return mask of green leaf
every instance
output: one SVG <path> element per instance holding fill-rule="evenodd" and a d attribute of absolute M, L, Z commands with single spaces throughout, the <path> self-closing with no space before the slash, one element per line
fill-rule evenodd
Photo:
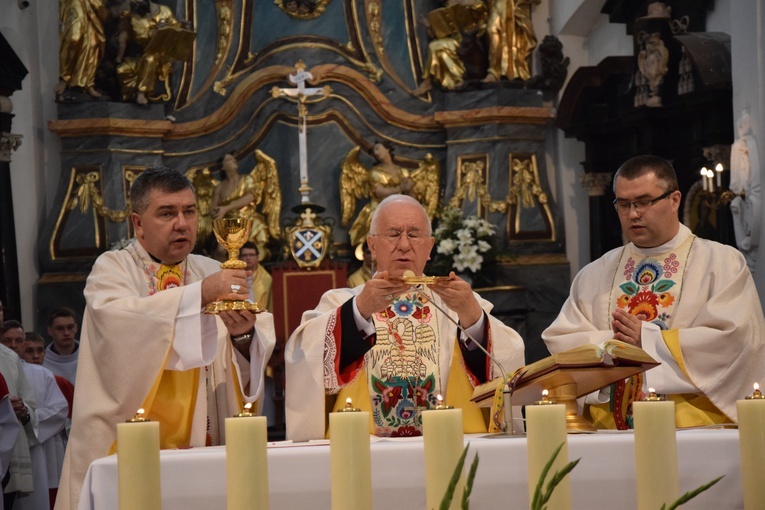
<path fill-rule="evenodd" d="M 540 474 L 540 477 L 535 488 L 531 506 L 531 510 L 545 510 L 545 505 L 549 500 L 558 484 L 574 469 L 581 459 L 577 459 L 570 462 L 554 473 L 544 492 L 542 490 L 547 475 L 565 442 L 562 442 L 556 449 Z"/>
<path fill-rule="evenodd" d="M 448 510 L 451 504 L 457 484 L 460 478 L 464 464 L 465 459 L 469 446 L 469 442 L 463 450 L 463 452 L 460 457 L 454 470 L 451 478 L 441 502 L 440 507 L 439 505 L 440 510 Z"/>
<path fill-rule="evenodd" d="M 701 493 L 712 487 L 714 485 L 726 475 L 722 475 L 708 483 L 703 485 L 692 491 L 687 492 L 683 495 L 676 501 L 666 508 L 666 504 L 663 504 L 660 510 L 675 510 L 681 505 L 686 503 Z"/>
<path fill-rule="evenodd" d="M 659 280 L 656 284 L 652 286 L 652 291 L 655 293 L 660 293 L 665 292 L 674 286 L 675 282 L 668 280 Z"/>
<path fill-rule="evenodd" d="M 472 491 L 473 483 L 475 475 L 478 465 L 478 454 L 476 454 L 473 461 L 466 481 L 466 485 L 465 489 L 463 493 L 461 505 L 462 510 L 469 510 L 469 498 Z"/>
<path fill-rule="evenodd" d="M 626 294 L 630 296 L 634 296 L 638 291 L 638 286 L 632 282 L 627 282 L 621 285 L 620 284 L 620 289 Z"/>

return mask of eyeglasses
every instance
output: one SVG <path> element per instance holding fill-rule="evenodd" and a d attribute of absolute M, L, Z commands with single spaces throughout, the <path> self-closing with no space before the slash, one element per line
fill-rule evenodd
<path fill-rule="evenodd" d="M 628 214 L 633 206 L 638 213 L 642 213 L 645 211 L 657 202 L 668 197 L 677 190 L 673 189 L 653 199 L 645 199 L 633 201 L 622 200 L 614 199 L 613 204 L 617 212 L 621 214 Z"/>
<path fill-rule="evenodd" d="M 375 234 L 374 237 L 380 237 L 393 244 L 398 243 L 404 234 L 410 243 L 415 244 L 421 243 L 421 242 L 430 237 L 430 236 L 423 233 L 422 231 L 416 230 L 405 232 L 395 229 L 390 229 L 380 234 Z"/>

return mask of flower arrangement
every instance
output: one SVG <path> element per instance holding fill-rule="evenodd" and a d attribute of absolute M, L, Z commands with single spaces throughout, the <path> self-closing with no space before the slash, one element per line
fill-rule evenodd
<path fill-rule="evenodd" d="M 449 207 L 444 209 L 439 221 L 439 225 L 434 232 L 436 252 L 432 266 L 434 273 L 446 273 L 452 270 L 458 273 L 470 272 L 474 275 L 481 270 L 485 261 L 493 255 L 493 248 L 491 240 L 496 231 L 496 227 L 487 221 L 474 215 L 463 218 L 461 209 Z"/>

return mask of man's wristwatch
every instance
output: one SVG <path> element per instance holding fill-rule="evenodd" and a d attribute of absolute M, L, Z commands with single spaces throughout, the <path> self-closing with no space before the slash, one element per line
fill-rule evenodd
<path fill-rule="evenodd" d="M 237 346 L 241 346 L 245 344 L 251 340 L 253 336 L 254 332 L 254 328 L 247 333 L 240 335 L 232 336 L 232 342 Z"/>

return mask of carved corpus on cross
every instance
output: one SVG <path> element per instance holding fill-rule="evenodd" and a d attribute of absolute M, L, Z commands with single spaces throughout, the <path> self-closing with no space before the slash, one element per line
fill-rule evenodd
<path fill-rule="evenodd" d="M 288 75 L 288 80 L 297 86 L 293 88 L 285 88 L 273 87 L 270 92 L 274 98 L 282 97 L 298 104 L 299 153 L 300 163 L 300 184 L 299 191 L 301 195 L 301 203 L 310 203 L 310 195 L 311 189 L 309 185 L 307 165 L 307 111 L 308 97 L 319 96 L 312 103 L 320 101 L 329 97 L 332 89 L 327 85 L 320 88 L 306 88 L 306 83 L 314 80 L 313 74 L 305 70 L 305 65 L 300 59 L 295 65 L 295 74 Z"/>

